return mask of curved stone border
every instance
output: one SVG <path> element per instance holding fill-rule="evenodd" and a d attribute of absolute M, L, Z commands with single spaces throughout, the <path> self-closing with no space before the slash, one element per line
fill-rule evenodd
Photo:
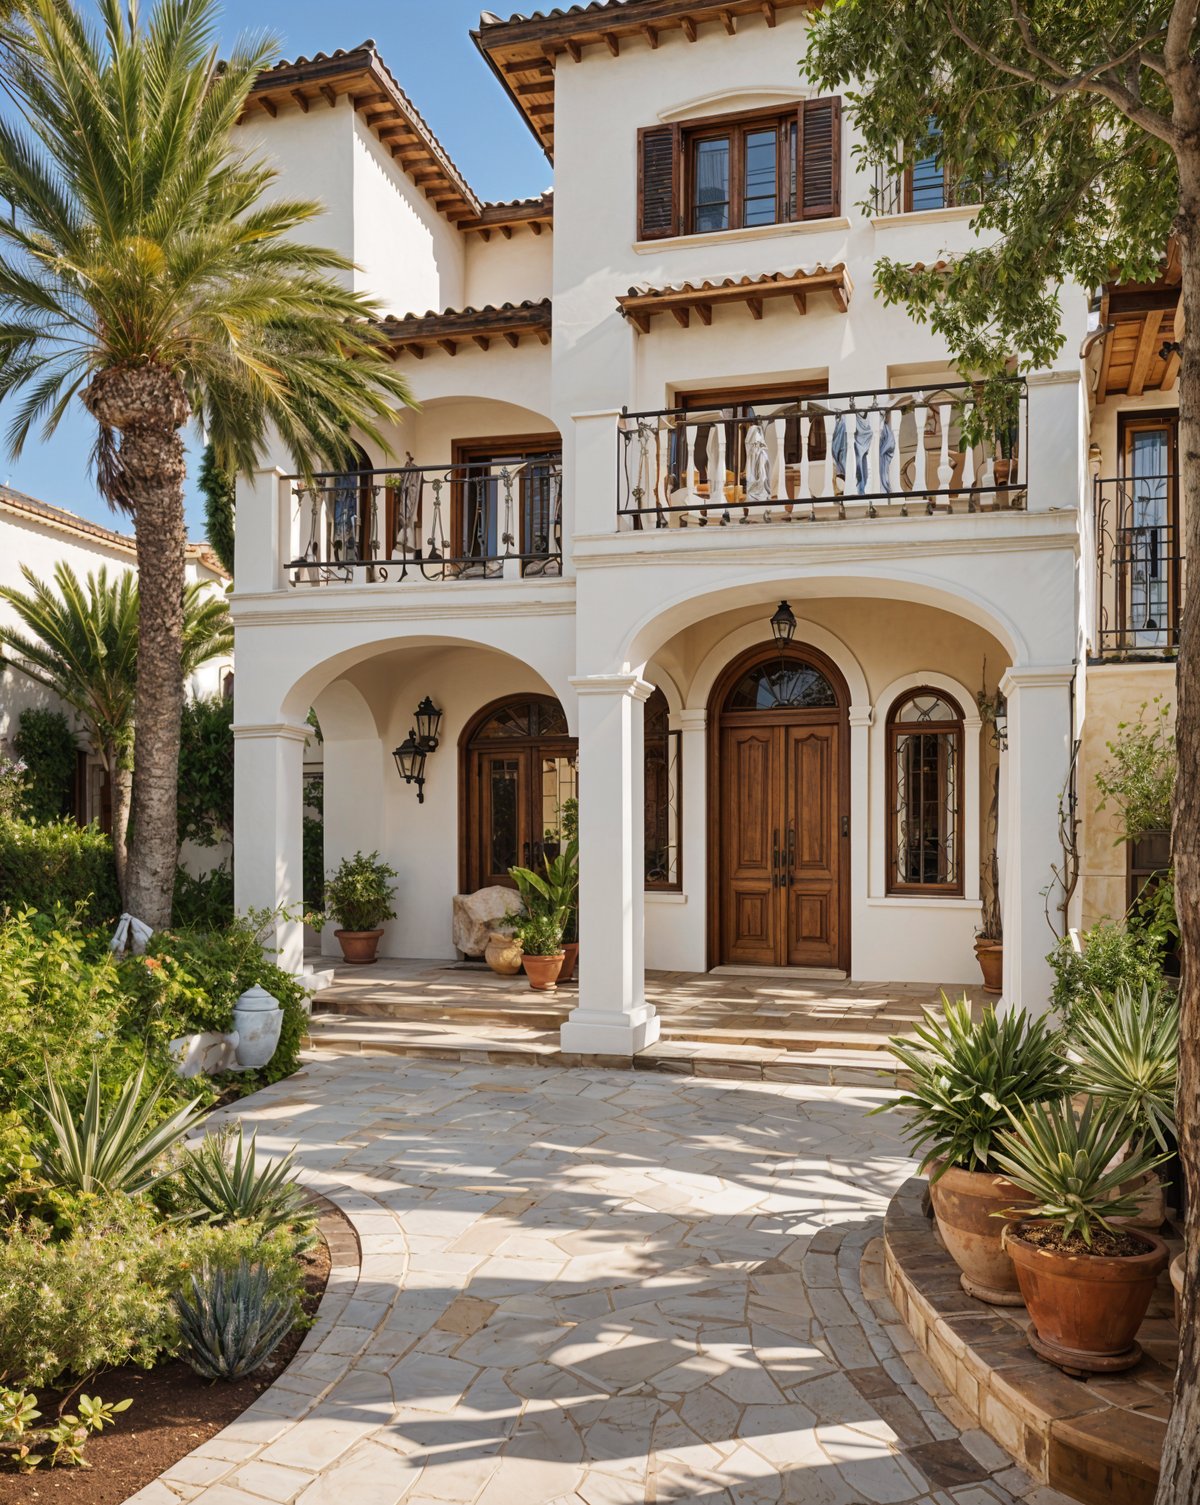
<path fill-rule="evenodd" d="M 1168 1321 L 1151 1313 L 1138 1336 L 1148 1356 L 1137 1369 L 1121 1376 L 1075 1380 L 1033 1355 L 1023 1334 L 1028 1320 L 1025 1308 L 996 1308 L 977 1301 L 962 1291 L 957 1266 L 936 1237 L 923 1208 L 926 1180 L 912 1177 L 892 1199 L 885 1216 L 884 1255 L 887 1291 L 920 1351 L 948 1392 L 990 1436 L 1037 1478 L 1087 1505 L 1153 1505 L 1170 1400 L 1177 1340 Z M 1169 1287 L 1155 1299 L 1169 1302 Z"/>

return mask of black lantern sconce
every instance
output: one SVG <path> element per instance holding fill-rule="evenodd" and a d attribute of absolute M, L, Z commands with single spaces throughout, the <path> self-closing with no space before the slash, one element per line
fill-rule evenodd
<path fill-rule="evenodd" d="M 770 619 L 772 634 L 783 653 L 793 639 L 797 625 L 797 620 L 788 602 L 785 600 L 780 602 L 779 606 Z"/>
<path fill-rule="evenodd" d="M 424 802 L 425 767 L 427 756 L 438 747 L 442 712 L 427 695 L 419 704 L 414 714 L 416 727 L 411 729 L 407 737 L 393 753 L 399 774 L 406 784 L 416 784 L 419 804 Z"/>

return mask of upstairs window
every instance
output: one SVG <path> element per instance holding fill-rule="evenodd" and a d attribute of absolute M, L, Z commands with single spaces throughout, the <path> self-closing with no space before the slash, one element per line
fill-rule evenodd
<path fill-rule="evenodd" d="M 833 216 L 840 212 L 840 99 L 807 100 L 796 109 L 731 115 L 680 124 L 644 128 L 639 132 L 638 233 L 640 240 L 683 234 L 700 234 Z"/>

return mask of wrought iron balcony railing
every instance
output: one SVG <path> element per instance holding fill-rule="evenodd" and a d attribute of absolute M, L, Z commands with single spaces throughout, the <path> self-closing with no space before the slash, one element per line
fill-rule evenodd
<path fill-rule="evenodd" d="M 291 478 L 295 508 L 293 537 L 297 551 L 286 567 L 290 584 L 397 582 L 416 577 L 434 581 L 562 575 L 561 452 L 512 459 L 431 466 L 409 465 L 392 468 Z"/>
<path fill-rule="evenodd" d="M 1101 656 L 1164 657 L 1177 652 L 1185 575 L 1179 522 L 1177 476 L 1170 474 L 1098 479 L 1094 483 L 1097 560 L 1097 612 L 1096 645 Z"/>
<path fill-rule="evenodd" d="M 979 390 L 971 384 L 776 398 L 622 414 L 619 420 L 618 526 L 621 530 L 751 523 L 798 523 L 859 516 L 870 517 L 1024 509 L 1026 497 L 1027 397 L 1024 383 L 1014 379 L 1003 432 L 986 440 L 968 440 L 980 426 L 975 410 Z M 723 485 L 712 486 L 712 476 L 723 477 Z"/>

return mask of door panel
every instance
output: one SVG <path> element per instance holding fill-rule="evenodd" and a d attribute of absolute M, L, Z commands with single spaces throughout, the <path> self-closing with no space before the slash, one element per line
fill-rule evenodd
<path fill-rule="evenodd" d="M 478 887 L 500 884 L 512 886 L 507 872 L 511 866 L 525 864 L 527 857 L 523 849 L 529 827 L 527 806 L 529 777 L 527 750 L 479 753 L 480 826 L 479 830 Z"/>
<path fill-rule="evenodd" d="M 758 965 L 775 965 L 779 931 L 778 844 L 779 840 L 778 807 L 780 786 L 776 729 L 769 727 L 729 728 L 722 733 L 721 845 L 722 917 L 726 961 Z"/>
<path fill-rule="evenodd" d="M 788 833 L 786 965 L 836 967 L 839 953 L 839 923 L 838 750 L 839 730 L 837 725 L 783 727 L 787 750 L 785 799 L 788 817 Z"/>

